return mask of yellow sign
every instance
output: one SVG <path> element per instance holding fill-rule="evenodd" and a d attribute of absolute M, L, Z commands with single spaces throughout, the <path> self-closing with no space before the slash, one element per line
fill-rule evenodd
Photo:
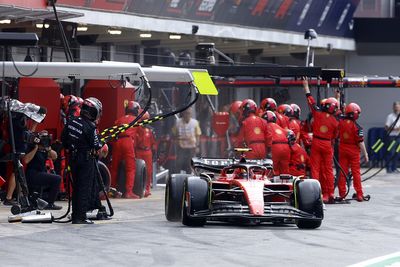
<path fill-rule="evenodd" d="M 205 95 L 218 95 L 218 91 L 209 74 L 205 71 L 192 71 L 192 74 L 194 78 L 194 83 L 197 87 L 198 89 L 200 94 Z"/>

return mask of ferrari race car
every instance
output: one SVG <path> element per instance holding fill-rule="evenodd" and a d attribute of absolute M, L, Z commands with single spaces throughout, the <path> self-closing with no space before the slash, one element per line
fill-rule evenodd
<path fill-rule="evenodd" d="M 192 164 L 196 175 L 182 174 L 173 174 L 167 181 L 165 195 L 165 215 L 168 221 L 179 221 L 188 226 L 202 226 L 208 221 L 217 221 L 258 224 L 262 222 L 271 222 L 275 224 L 282 224 L 295 223 L 299 229 L 314 229 L 320 227 L 323 217 L 323 205 L 320 185 L 318 180 L 294 178 L 290 176 L 273 177 L 272 163 L 271 159 L 249 160 L 243 158 L 239 159 L 192 158 Z"/>

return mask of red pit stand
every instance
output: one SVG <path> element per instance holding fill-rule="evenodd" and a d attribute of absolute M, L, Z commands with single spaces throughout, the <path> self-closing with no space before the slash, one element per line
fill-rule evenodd
<path fill-rule="evenodd" d="M 90 80 L 85 86 L 83 93 L 84 98 L 91 97 L 96 97 L 102 102 L 103 108 L 102 116 L 100 120 L 99 126 L 99 130 L 102 130 L 106 128 L 114 125 L 115 120 L 124 115 L 125 104 L 129 101 L 134 99 L 134 91 L 135 87 L 127 81 L 124 87 L 121 85 L 120 81 L 116 80 Z"/>
<path fill-rule="evenodd" d="M 28 102 L 33 103 L 37 105 L 42 106 L 47 108 L 47 113 L 46 117 L 43 122 L 38 125 L 36 131 L 46 130 L 53 135 L 53 139 L 59 139 L 62 131 L 62 126 L 60 116 L 60 88 L 58 84 L 52 79 L 48 78 L 20 78 L 19 85 L 19 100 L 22 102 Z"/>
<path fill-rule="evenodd" d="M 205 151 L 210 154 L 216 157 L 221 157 L 226 156 L 227 152 L 226 151 L 227 147 L 226 134 L 228 130 L 229 126 L 229 113 L 225 112 L 215 112 L 212 117 L 212 123 L 211 125 L 213 130 L 217 137 L 202 137 L 200 141 L 201 143 L 202 152 Z M 219 151 L 216 151 L 215 148 L 220 148 Z"/>
<path fill-rule="evenodd" d="M 220 137 L 225 137 L 226 135 L 226 133 L 229 127 L 229 122 L 230 116 L 229 118 L 229 113 L 225 112 L 216 112 L 213 114 L 212 121 L 212 127 L 215 133 Z"/>

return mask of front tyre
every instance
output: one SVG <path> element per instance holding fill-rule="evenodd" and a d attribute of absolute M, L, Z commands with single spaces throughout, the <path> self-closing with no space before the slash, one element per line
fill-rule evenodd
<path fill-rule="evenodd" d="M 200 218 L 193 216 L 195 212 L 208 209 L 208 183 L 204 180 L 198 177 L 189 177 L 185 180 L 184 187 L 182 209 L 182 224 L 189 226 L 203 226 L 206 222 L 206 218 Z"/>
<path fill-rule="evenodd" d="M 296 225 L 301 229 L 315 229 L 320 227 L 322 223 L 323 215 L 323 204 L 321 196 L 321 189 L 320 184 L 317 180 L 311 179 L 307 179 L 305 180 L 297 180 L 295 183 L 295 187 L 296 207 L 300 210 L 308 213 L 313 215 L 318 218 L 314 220 L 298 219 Z"/>
<path fill-rule="evenodd" d="M 168 221 L 181 221 L 182 211 L 181 212 L 182 206 L 183 195 L 184 187 L 184 183 L 185 179 L 190 175 L 187 174 L 173 174 L 167 179 L 166 183 L 165 196 L 165 216 Z"/>

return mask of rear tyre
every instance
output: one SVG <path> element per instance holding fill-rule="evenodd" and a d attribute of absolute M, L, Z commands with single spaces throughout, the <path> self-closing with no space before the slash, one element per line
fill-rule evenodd
<path fill-rule="evenodd" d="M 187 174 L 173 174 L 167 178 L 166 184 L 165 195 L 165 216 L 168 221 L 181 221 L 182 210 L 182 203 L 184 187 L 184 183 L 185 179 L 190 176 Z"/>
<path fill-rule="evenodd" d="M 141 159 L 136 159 L 136 169 L 134 185 L 133 189 L 133 193 L 137 195 L 141 198 L 143 198 L 145 193 L 145 189 L 147 176 L 146 167 L 145 161 Z"/>
<path fill-rule="evenodd" d="M 195 211 L 208 210 L 208 183 L 204 180 L 197 177 L 188 177 L 185 181 L 184 187 L 182 209 L 182 223 L 187 226 L 203 226 L 206 222 L 206 218 L 200 218 L 192 217 Z"/>
<path fill-rule="evenodd" d="M 319 219 L 313 220 L 303 220 L 301 219 L 297 220 L 296 225 L 301 229 L 315 229 L 321 226 L 322 221 L 323 217 L 323 204 L 321 196 L 321 188 L 319 183 L 317 180 L 309 179 L 304 180 L 298 180 L 295 184 L 297 208 L 305 212 L 312 214 Z"/>

